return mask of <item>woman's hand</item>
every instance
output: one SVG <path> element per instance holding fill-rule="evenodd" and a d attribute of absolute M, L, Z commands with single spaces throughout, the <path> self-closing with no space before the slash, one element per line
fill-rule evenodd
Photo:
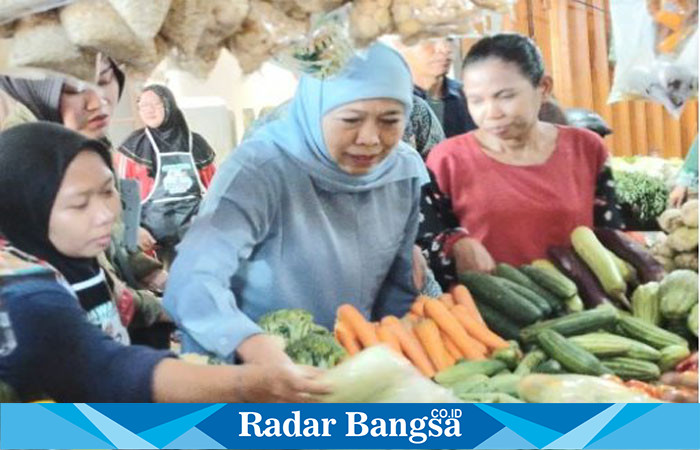
<path fill-rule="evenodd" d="M 683 186 L 676 186 L 671 192 L 669 196 L 669 204 L 673 207 L 677 208 L 681 206 L 685 201 L 687 197 L 688 192 L 688 188 Z"/>
<path fill-rule="evenodd" d="M 416 245 L 413 246 L 412 263 L 412 272 L 413 282 L 415 287 L 418 291 L 422 291 L 425 285 L 427 268 L 427 263 L 420 249 L 421 248 Z"/>
<path fill-rule="evenodd" d="M 316 379 L 323 371 L 313 367 L 290 364 L 272 365 L 248 364 L 241 367 L 242 371 L 239 380 L 240 391 L 243 401 L 261 403 L 279 402 L 298 403 L 317 402 L 315 396 L 331 393 L 330 387 Z"/>
<path fill-rule="evenodd" d="M 455 261 L 456 270 L 458 274 L 468 271 L 473 271 L 489 273 L 495 271 L 495 263 L 488 251 L 481 242 L 471 238 L 465 237 L 456 242 L 453 246 L 452 250 L 452 254 Z"/>
<path fill-rule="evenodd" d="M 150 233 L 149 231 L 142 227 L 140 227 L 138 233 L 139 248 L 144 252 L 148 252 L 154 249 L 157 242 Z"/>

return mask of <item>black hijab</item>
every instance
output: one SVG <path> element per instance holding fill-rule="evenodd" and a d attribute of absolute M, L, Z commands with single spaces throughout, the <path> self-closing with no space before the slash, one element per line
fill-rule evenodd
<path fill-rule="evenodd" d="M 28 108 L 39 121 L 45 121 L 57 123 L 63 123 L 60 111 L 60 100 L 63 87 L 66 79 L 62 77 L 49 77 L 42 79 L 28 79 L 16 78 L 2 75 L 0 78 L 0 88 L 16 100 Z M 125 84 L 125 74 L 111 58 L 108 61 L 112 69 L 119 86 L 119 98 L 121 98 Z"/>
<path fill-rule="evenodd" d="M 189 148 L 189 139 L 190 131 L 184 115 L 178 106 L 171 90 L 163 85 L 152 85 L 143 89 L 142 93 L 150 91 L 156 94 L 161 100 L 164 106 L 164 116 L 163 123 L 156 128 L 147 127 L 156 143 L 161 153 L 174 152 L 187 152 Z M 154 176 L 157 169 L 157 159 L 153 148 L 144 128 L 134 132 L 120 145 L 120 151 L 127 156 L 148 167 L 151 176 Z M 202 169 L 213 162 L 215 154 L 207 142 L 198 133 L 192 133 L 192 154 L 198 169 Z"/>
<path fill-rule="evenodd" d="M 0 133 L 0 212 L 0 229 L 12 245 L 51 264 L 73 285 L 97 277 L 101 273 L 96 258 L 75 258 L 66 256 L 59 252 L 49 240 L 49 219 L 59 189 L 69 165 L 79 153 L 86 150 L 95 152 L 101 156 L 107 166 L 112 170 L 109 150 L 99 141 L 89 139 L 60 125 L 44 122 L 35 122 L 16 126 Z M 83 308 L 89 310 L 111 296 L 107 286 L 104 282 L 77 292 Z"/>

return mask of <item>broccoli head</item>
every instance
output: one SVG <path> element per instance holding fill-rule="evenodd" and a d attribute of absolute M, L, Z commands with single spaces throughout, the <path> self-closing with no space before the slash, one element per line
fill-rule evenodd
<path fill-rule="evenodd" d="M 265 332 L 283 337 L 288 343 L 304 337 L 311 331 L 314 326 L 312 314 L 302 309 L 281 309 L 264 315 L 259 319 L 258 324 Z"/>
<path fill-rule="evenodd" d="M 285 350 L 286 352 L 295 363 L 323 368 L 329 368 L 333 367 L 346 355 L 346 351 L 337 342 L 332 334 L 326 330 L 325 333 L 316 332 L 308 334 L 304 337 L 298 340 L 289 343 Z"/>

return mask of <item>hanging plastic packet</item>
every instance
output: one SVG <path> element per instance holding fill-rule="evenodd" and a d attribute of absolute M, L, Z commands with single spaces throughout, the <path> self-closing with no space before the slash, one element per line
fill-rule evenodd
<path fill-rule="evenodd" d="M 326 14 L 320 14 L 313 18 L 308 35 L 302 40 L 291 45 L 278 54 L 275 59 L 278 64 L 292 71 L 320 78 L 326 78 L 338 74 L 355 53 L 349 33 L 348 18 L 348 5 Z"/>
<path fill-rule="evenodd" d="M 698 79 L 698 57 L 697 4 L 691 0 L 665 0 L 657 12 L 648 7 L 640 11 L 640 0 L 616 0 L 610 4 L 613 34 L 613 50 L 616 57 L 616 63 L 614 80 L 608 103 L 630 100 L 649 100 L 661 103 L 674 117 L 678 118 L 686 102 L 697 95 Z"/>
<path fill-rule="evenodd" d="M 418 40 L 430 37 L 442 37 L 450 35 L 454 36 L 475 34 L 475 23 L 483 20 L 482 11 L 491 11 L 503 14 L 512 11 L 514 0 L 435 0 L 431 1 L 421 0 L 394 0 L 391 9 L 396 31 L 401 35 L 403 41 L 409 45 Z"/>
<path fill-rule="evenodd" d="M 12 0 L 0 2 L 0 26 L 15 20 L 32 14 L 48 11 L 71 3 L 76 0 Z"/>

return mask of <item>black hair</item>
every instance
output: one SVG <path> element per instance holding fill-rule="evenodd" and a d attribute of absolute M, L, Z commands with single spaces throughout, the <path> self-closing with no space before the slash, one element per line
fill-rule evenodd
<path fill-rule="evenodd" d="M 466 69 L 470 65 L 494 57 L 517 65 L 524 76 L 529 79 L 533 86 L 538 86 L 541 81 L 544 74 L 544 65 L 542 56 L 537 46 L 530 38 L 520 34 L 514 33 L 503 33 L 485 37 L 476 42 L 470 49 L 463 62 L 462 69 Z"/>

